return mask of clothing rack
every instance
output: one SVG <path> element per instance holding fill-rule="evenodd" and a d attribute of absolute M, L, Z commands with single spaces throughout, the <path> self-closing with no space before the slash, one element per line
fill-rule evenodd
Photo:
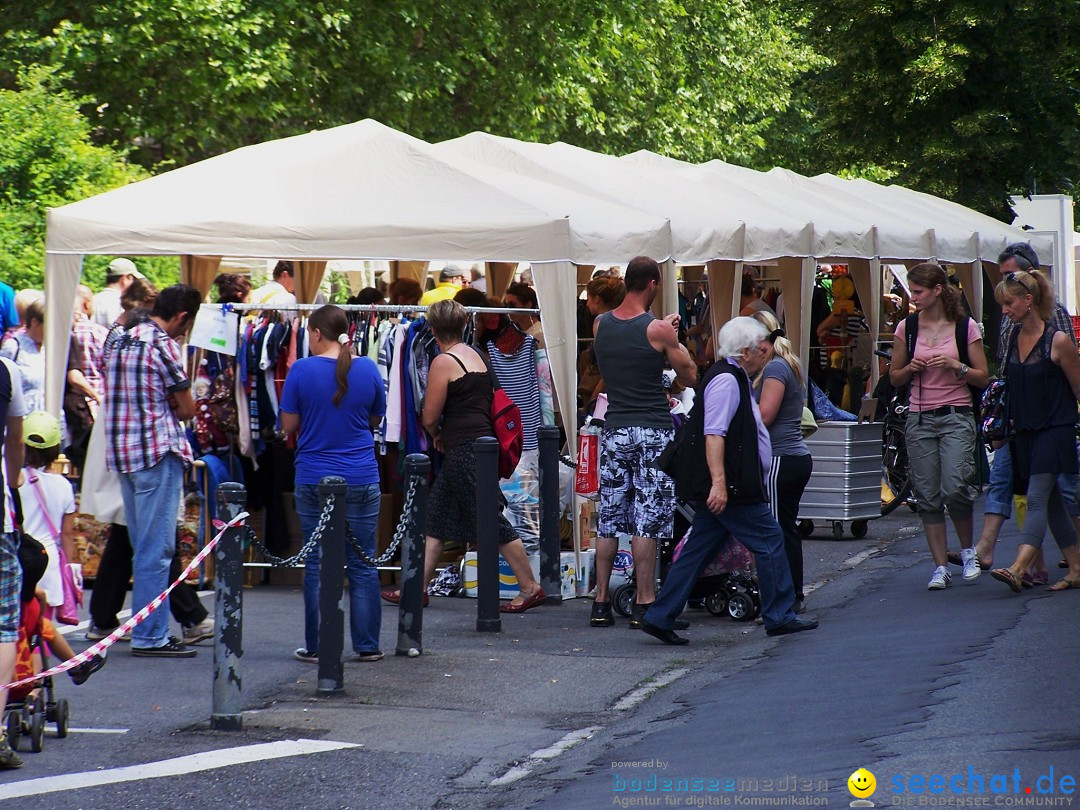
<path fill-rule="evenodd" d="M 226 303 L 215 305 L 221 307 L 223 312 L 278 311 L 287 311 L 308 312 L 320 309 L 325 304 L 295 304 L 283 305 L 237 304 Z M 426 312 L 428 306 L 414 305 L 339 304 L 334 304 L 340 309 L 346 312 L 398 314 L 417 312 Z M 540 314 L 540 309 L 530 308 L 481 307 L 463 307 L 468 314 Z"/>

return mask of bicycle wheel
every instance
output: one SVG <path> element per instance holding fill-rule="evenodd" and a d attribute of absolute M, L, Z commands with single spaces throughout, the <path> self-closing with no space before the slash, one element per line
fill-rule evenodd
<path fill-rule="evenodd" d="M 903 431 L 898 429 L 891 429 L 886 432 L 884 439 L 881 491 L 881 516 L 888 515 L 901 505 L 906 503 L 911 493 L 910 473 L 906 449 L 905 437 Z"/>

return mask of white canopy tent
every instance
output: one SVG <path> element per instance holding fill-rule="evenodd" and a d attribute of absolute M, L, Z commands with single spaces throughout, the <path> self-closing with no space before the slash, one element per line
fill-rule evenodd
<path fill-rule="evenodd" d="M 780 260 L 781 275 L 796 285 L 803 277 L 813 281 L 813 229 L 808 220 L 787 215 L 774 202 L 755 195 L 713 188 L 678 175 L 664 167 L 633 165 L 620 158 L 599 154 L 563 143 L 547 144 L 528 143 L 482 133 L 475 133 L 435 145 L 437 149 L 463 155 L 529 177 L 545 179 L 571 189 L 596 195 L 671 220 L 672 260 L 685 264 L 709 264 L 715 323 L 722 323 L 736 310 L 721 312 L 720 301 L 733 301 L 743 262 Z M 663 311 L 675 311 L 677 296 L 675 273 L 670 265 L 664 277 L 664 293 L 659 303 Z M 794 335 L 809 318 L 809 295 L 801 308 L 792 313 Z"/>
<path fill-rule="evenodd" d="M 569 425 L 574 426 L 574 366 L 576 343 L 574 262 L 621 261 L 627 252 L 666 256 L 671 247 L 667 221 L 535 181 L 527 182 L 470 161 L 436 154 L 430 145 L 370 120 L 244 148 L 49 212 L 47 224 L 47 399 L 50 410 L 59 411 L 74 295 L 84 254 L 145 255 L 237 255 L 272 258 L 532 261 L 539 266 L 535 275 L 557 390 Z"/>

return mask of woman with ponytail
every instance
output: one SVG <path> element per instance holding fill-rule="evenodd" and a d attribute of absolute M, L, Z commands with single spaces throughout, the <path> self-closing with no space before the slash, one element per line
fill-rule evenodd
<path fill-rule="evenodd" d="M 772 449 L 772 462 L 767 474 L 766 487 L 772 513 L 783 531 L 786 556 L 790 567 L 796 596 L 793 611 L 798 614 L 804 612 L 802 539 L 797 526 L 799 503 L 812 472 L 812 458 L 802 436 L 801 427 L 802 414 L 806 399 L 805 379 L 799 359 L 772 312 L 759 311 L 752 316 L 769 330 L 768 341 L 770 345 L 765 366 L 754 382 L 762 420 L 769 432 Z"/>
<path fill-rule="evenodd" d="M 352 533 L 369 556 L 375 556 L 375 530 L 380 506 L 379 474 L 374 452 L 373 427 L 385 413 L 385 392 L 378 369 L 370 358 L 352 356 L 346 314 L 337 306 L 327 305 L 313 312 L 307 322 L 311 356 L 295 362 L 287 375 L 281 399 L 281 426 L 286 433 L 299 432 L 296 455 L 295 504 L 305 541 L 312 536 L 324 507 L 316 489 L 324 476 L 340 476 L 346 480 L 346 518 Z M 344 544 L 349 584 L 351 640 L 357 661 L 375 661 L 383 658 L 378 645 L 381 613 L 377 570 L 361 560 L 350 543 Z M 298 660 L 318 662 L 319 610 L 319 546 L 308 554 L 304 579 L 305 645 L 294 652 Z"/>
<path fill-rule="evenodd" d="M 1025 270 L 1018 268 L 1006 273 L 995 289 L 995 298 L 1001 305 L 1003 315 L 1020 328 L 1010 331 L 1002 370 L 1009 387 L 1008 416 L 1013 432 L 1009 445 L 1011 458 L 1013 493 L 1027 495 L 1027 512 L 1015 561 L 1010 567 L 991 570 L 991 577 L 1008 585 L 1016 594 L 1022 591 L 1024 574 L 1039 554 L 1048 524 L 1069 567 L 1068 574 L 1048 590 L 1057 591 L 1080 587 L 1080 552 L 1077 547 L 1077 533 L 1061 488 L 1061 480 L 1074 487 L 1078 468 L 1075 440 L 1078 400 L 1080 396 L 1080 358 L 1071 337 L 1053 324 L 1054 295 L 1048 278 L 1033 269 Z"/>
<path fill-rule="evenodd" d="M 895 387 L 910 385 L 909 412 L 905 433 L 913 488 L 935 567 L 927 589 L 937 590 L 949 587 L 952 578 L 948 570 L 945 516 L 946 507 L 961 545 L 964 581 L 972 582 L 980 575 L 973 546 L 974 458 L 976 431 L 971 387 L 982 389 L 989 383 L 988 368 L 978 324 L 963 314 L 959 291 L 950 285 L 945 271 L 939 265 L 927 263 L 911 268 L 907 277 L 915 314 L 901 321 L 895 332 L 890 381 Z M 909 328 L 915 328 L 914 352 L 909 352 Z M 957 340 L 965 340 L 966 346 L 960 347 Z"/>

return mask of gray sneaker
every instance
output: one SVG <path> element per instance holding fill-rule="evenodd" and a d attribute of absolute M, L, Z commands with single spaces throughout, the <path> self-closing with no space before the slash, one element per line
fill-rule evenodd
<path fill-rule="evenodd" d="M 115 631 L 116 627 L 109 629 L 102 628 L 92 623 L 91 622 L 85 634 L 86 640 L 94 642 L 105 639 Z M 129 630 L 118 640 L 122 642 L 131 642 L 131 634 Z"/>
<path fill-rule="evenodd" d="M 13 750 L 6 735 L 0 732 L 0 769 L 16 769 L 22 767 L 23 761 L 19 755 Z"/>
<path fill-rule="evenodd" d="M 209 616 L 197 625 L 187 626 L 183 626 L 183 643 L 191 645 L 214 637 L 215 629 L 214 616 Z"/>

